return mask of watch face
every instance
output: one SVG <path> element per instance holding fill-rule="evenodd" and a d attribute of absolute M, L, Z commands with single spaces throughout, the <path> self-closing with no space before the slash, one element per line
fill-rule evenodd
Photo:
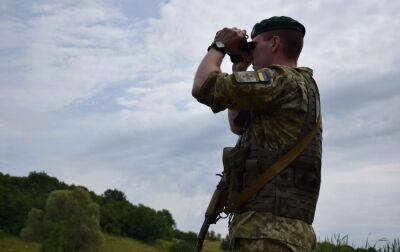
<path fill-rule="evenodd" d="M 215 45 L 219 48 L 224 48 L 225 47 L 224 43 L 217 41 L 216 43 L 215 41 Z"/>

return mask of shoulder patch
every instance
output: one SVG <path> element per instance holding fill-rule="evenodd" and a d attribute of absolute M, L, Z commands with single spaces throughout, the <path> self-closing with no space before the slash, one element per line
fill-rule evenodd
<path fill-rule="evenodd" d="M 258 76 L 261 82 L 262 81 L 268 83 L 270 80 L 270 78 L 268 74 L 267 70 L 264 69 L 262 70 L 257 71 Z"/>
<path fill-rule="evenodd" d="M 267 71 L 263 70 L 259 71 L 243 71 L 235 72 L 233 73 L 235 78 L 238 83 L 258 83 L 262 82 L 264 83 L 268 83 L 270 79 L 268 75 Z"/>

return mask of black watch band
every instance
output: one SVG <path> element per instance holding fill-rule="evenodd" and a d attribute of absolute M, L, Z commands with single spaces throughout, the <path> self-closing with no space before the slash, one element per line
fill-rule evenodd
<path fill-rule="evenodd" d="M 208 47 L 207 51 L 208 51 L 212 48 L 213 48 L 220 52 L 224 54 L 226 54 L 225 48 L 223 44 L 224 43 L 218 42 L 214 42 Z M 217 43 L 221 43 L 221 45 L 217 45 Z"/>

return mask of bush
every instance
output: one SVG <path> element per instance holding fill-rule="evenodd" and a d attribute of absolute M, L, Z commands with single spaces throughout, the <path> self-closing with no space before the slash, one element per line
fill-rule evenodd
<path fill-rule="evenodd" d="M 45 232 L 43 224 L 43 219 L 44 215 L 43 211 L 39 209 L 33 208 L 29 213 L 25 228 L 23 228 L 20 235 L 23 240 L 30 242 L 40 242 L 44 240 L 44 232 Z"/>
<path fill-rule="evenodd" d="M 176 225 L 169 211 L 164 209 L 160 211 L 158 211 L 140 204 L 137 206 L 133 205 L 122 197 L 122 193 L 114 189 L 115 190 L 107 190 L 104 194 L 103 199 L 101 202 L 101 226 L 104 231 L 115 234 L 129 237 L 141 240 L 147 242 L 154 242 L 158 239 L 171 239 L 173 236 L 173 231 Z"/>
<path fill-rule="evenodd" d="M 62 191 L 54 192 L 60 197 L 66 199 L 53 203 L 58 205 L 52 213 L 45 214 L 44 212 L 49 199 L 49 194 L 56 190 L 68 190 L 72 191 L 78 188 L 85 190 L 84 188 L 66 184 L 57 180 L 57 178 L 48 176 L 45 172 L 32 172 L 26 177 L 16 177 L 5 175 L 0 172 L 0 229 L 9 234 L 17 235 L 20 234 L 25 240 L 41 240 L 49 238 L 40 236 L 45 233 L 49 235 L 50 231 L 46 230 L 34 232 L 32 230 L 39 230 L 38 225 L 45 229 L 44 220 L 39 219 L 56 219 L 63 216 L 69 216 L 64 210 L 63 202 L 76 202 L 70 199 L 69 192 L 66 196 Z M 137 206 L 130 203 L 123 192 L 116 189 L 108 189 L 100 197 L 93 192 L 89 192 L 91 199 L 100 205 L 100 226 L 103 231 L 117 235 L 126 236 L 148 242 L 152 242 L 158 239 L 172 239 L 174 236 L 174 231 L 176 224 L 169 211 L 164 209 L 159 211 L 153 209 L 142 205 Z M 41 217 L 39 213 L 40 209 L 44 210 Z"/>
<path fill-rule="evenodd" d="M 195 244 L 197 241 L 197 234 L 193 232 L 189 231 L 190 232 L 183 232 L 179 230 L 175 229 L 177 230 L 174 230 L 174 237 L 177 239 L 185 241 L 191 244 Z"/>
<path fill-rule="evenodd" d="M 142 240 L 148 242 L 153 242 L 157 239 L 165 237 L 165 227 L 163 217 L 154 210 L 150 208 L 140 204 L 138 207 L 134 207 L 130 213 L 128 221 L 129 225 L 127 232 L 128 236 Z"/>
<path fill-rule="evenodd" d="M 56 178 L 48 176 L 45 172 L 31 172 L 28 177 L 14 177 L 0 172 L 0 229 L 10 234 L 16 235 L 20 234 L 21 230 L 25 226 L 27 215 L 32 208 L 43 209 L 47 198 L 50 192 L 54 190 L 66 189 L 67 185 L 57 180 Z"/>
<path fill-rule="evenodd" d="M 98 245 L 101 240 L 101 235 L 99 223 L 99 208 L 97 204 L 93 203 L 88 192 L 84 188 L 77 187 L 71 191 L 64 190 L 54 191 L 50 194 L 47 200 L 45 210 L 32 209 L 29 214 L 27 222 L 27 227 L 22 230 L 21 237 L 26 240 L 43 242 L 43 251 L 90 251 Z"/>

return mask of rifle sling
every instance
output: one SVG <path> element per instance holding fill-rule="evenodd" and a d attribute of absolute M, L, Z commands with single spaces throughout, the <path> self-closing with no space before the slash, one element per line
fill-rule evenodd
<path fill-rule="evenodd" d="M 321 116 L 320 115 L 318 121 L 316 124 L 307 135 L 303 138 L 288 152 L 281 157 L 264 172 L 257 180 L 242 191 L 238 196 L 237 200 L 232 203 L 232 209 L 237 209 L 241 207 L 255 194 L 266 184 L 270 181 L 292 162 L 305 150 L 317 133 L 322 124 Z"/>

